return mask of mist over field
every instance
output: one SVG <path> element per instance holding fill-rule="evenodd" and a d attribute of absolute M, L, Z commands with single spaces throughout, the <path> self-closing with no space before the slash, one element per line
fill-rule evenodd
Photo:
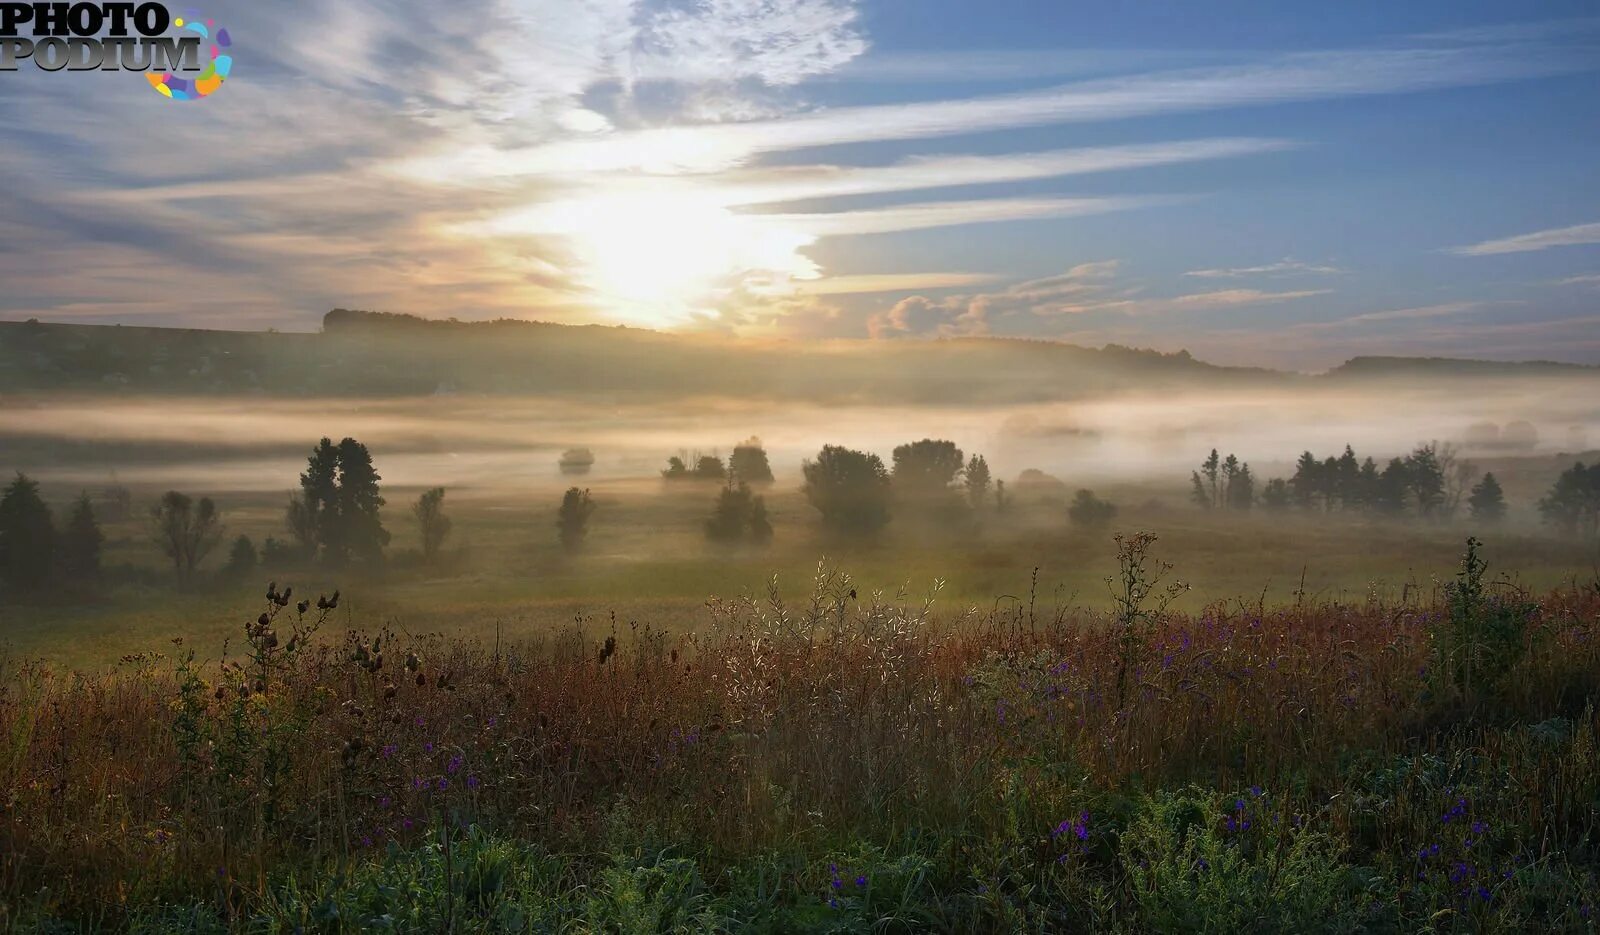
<path fill-rule="evenodd" d="M 187 5 L 0 1 L 0 933 L 173 935 L 614 934 L 1600 935 L 1600 17 L 1592 0 L 957 2 L 945 0 L 216 0 Z"/>

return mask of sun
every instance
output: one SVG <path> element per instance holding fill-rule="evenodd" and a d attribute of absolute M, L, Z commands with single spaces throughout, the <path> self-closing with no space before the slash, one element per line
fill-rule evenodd
<path fill-rule="evenodd" d="M 820 269 L 800 251 L 814 242 L 815 237 L 759 215 L 736 213 L 703 192 L 601 192 L 532 206 L 503 215 L 490 223 L 495 234 L 557 235 L 565 239 L 570 249 L 573 275 L 607 316 L 620 322 L 655 327 L 679 326 L 715 309 L 719 301 L 748 283 L 815 279 Z"/>

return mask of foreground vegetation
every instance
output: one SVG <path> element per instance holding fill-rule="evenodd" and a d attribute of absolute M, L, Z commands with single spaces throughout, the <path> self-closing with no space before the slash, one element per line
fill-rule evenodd
<path fill-rule="evenodd" d="M 930 603 L 862 594 L 848 577 L 824 570 L 798 607 L 777 595 L 710 603 L 705 626 L 678 637 L 645 625 L 616 624 L 602 638 L 578 627 L 517 645 L 329 630 L 342 601 L 269 588 L 267 610 L 243 628 L 245 654 L 208 666 L 183 644 L 94 678 L 27 663 L 9 665 L 1 698 L 0 900 L 12 928 L 167 931 L 942 930 L 1308 931 L 1593 929 L 1600 878 L 1600 586 L 1572 586 L 1535 598 L 1490 580 L 1474 547 L 1456 580 L 1431 603 L 1215 604 L 1188 615 L 1167 608 L 1182 589 L 1142 535 L 1121 542 L 1106 613 L 1041 612 L 1032 598 L 993 614 L 940 617 Z"/>

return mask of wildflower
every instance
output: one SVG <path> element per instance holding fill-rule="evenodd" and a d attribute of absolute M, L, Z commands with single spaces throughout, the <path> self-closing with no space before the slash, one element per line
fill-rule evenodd
<path fill-rule="evenodd" d="M 446 772 L 450 774 L 454 774 L 462 768 L 463 760 L 459 755 L 452 757 L 449 761 L 446 768 Z"/>
<path fill-rule="evenodd" d="M 836 898 L 828 898 L 828 906 L 832 909 L 838 909 L 839 904 Z"/>
<path fill-rule="evenodd" d="M 446 791 L 449 787 L 449 780 L 445 778 L 441 777 L 437 782 L 436 788 L 440 791 Z"/>
<path fill-rule="evenodd" d="M 869 881 L 865 875 L 858 875 L 855 882 L 857 887 L 865 887 Z"/>
<path fill-rule="evenodd" d="M 838 890 L 842 889 L 843 883 L 839 877 L 835 876 L 831 881 L 831 885 L 834 890 Z"/>
<path fill-rule="evenodd" d="M 392 743 L 384 746 L 381 752 L 382 757 L 389 758 L 396 754 L 398 750 L 398 745 Z"/>
<path fill-rule="evenodd" d="M 430 754 L 434 751 L 434 744 L 431 742 L 426 742 L 424 745 L 424 752 Z"/>
<path fill-rule="evenodd" d="M 392 803 L 391 797 L 387 796 L 382 796 L 379 802 L 379 806 L 386 809 L 390 807 Z"/>
<path fill-rule="evenodd" d="M 478 777 L 474 775 L 467 777 L 466 784 L 469 790 L 476 790 L 480 785 L 480 781 Z"/>

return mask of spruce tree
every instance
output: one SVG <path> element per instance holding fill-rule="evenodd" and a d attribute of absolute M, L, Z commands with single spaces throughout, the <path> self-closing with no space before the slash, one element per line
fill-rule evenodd
<path fill-rule="evenodd" d="M 588 490 L 572 487 L 567 490 L 559 509 L 556 523 L 559 538 L 564 548 L 570 552 L 577 552 L 587 535 L 589 519 L 597 507 L 592 501 Z"/>
<path fill-rule="evenodd" d="M 81 493 L 73 508 L 62 534 L 60 544 L 62 569 L 74 583 L 92 583 L 98 579 L 101 571 L 101 554 L 104 538 L 94 513 L 88 493 Z"/>
<path fill-rule="evenodd" d="M 55 554 L 55 533 L 49 508 L 40 497 L 38 484 L 20 472 L 0 496 L 0 577 L 11 590 L 30 591 L 43 587 L 49 581 Z"/>
<path fill-rule="evenodd" d="M 1502 488 L 1492 472 L 1486 472 L 1478 484 L 1471 489 L 1468 502 L 1471 517 L 1476 521 L 1488 523 L 1497 523 L 1505 517 L 1506 509 Z"/>

